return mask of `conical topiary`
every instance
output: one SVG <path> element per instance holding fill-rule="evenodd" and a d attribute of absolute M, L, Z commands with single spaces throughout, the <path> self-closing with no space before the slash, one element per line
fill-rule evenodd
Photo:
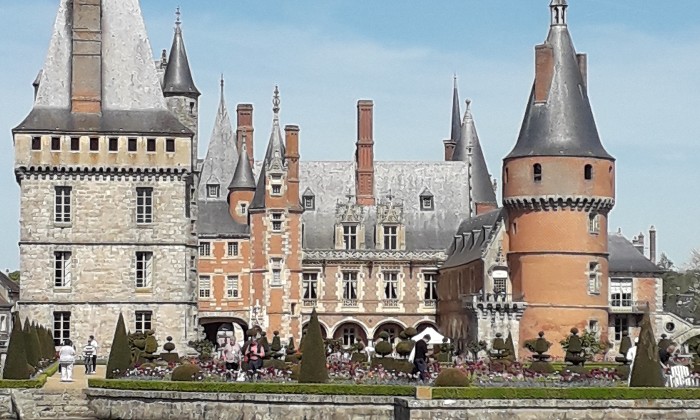
<path fill-rule="evenodd" d="M 30 365 L 34 367 L 38 367 L 41 355 L 39 346 L 38 337 L 34 328 L 30 325 L 28 317 L 25 320 L 23 332 L 24 332 L 26 349 L 25 350 L 27 361 Z"/>
<path fill-rule="evenodd" d="M 51 360 L 55 360 L 56 358 L 56 348 L 52 330 L 51 329 L 47 329 L 45 333 L 47 337 L 47 355 L 50 355 L 49 359 Z"/>
<path fill-rule="evenodd" d="M 29 379 L 31 373 L 27 362 L 25 350 L 24 335 L 21 326 L 21 322 L 16 313 L 13 317 L 13 323 L 3 373 L 3 379 L 17 379 L 15 380 Z"/>
<path fill-rule="evenodd" d="M 129 367 L 131 362 L 131 352 L 126 331 L 123 315 L 120 313 L 112 342 L 106 370 L 106 379 L 114 379 L 124 374 Z"/>
<path fill-rule="evenodd" d="M 515 349 L 512 334 L 509 330 L 509 333 L 505 343 L 507 355 L 506 357 L 510 360 L 515 360 Z"/>
<path fill-rule="evenodd" d="M 631 374 L 630 383 L 630 387 L 663 387 L 665 382 L 661 368 L 658 351 L 658 346 L 656 342 L 652 326 L 648 308 L 644 314 L 641 325 L 639 340 Z"/>
<path fill-rule="evenodd" d="M 299 383 L 326 383 L 328 380 L 328 372 L 326 364 L 325 349 L 318 317 L 315 308 L 312 312 L 306 335 L 304 341 L 304 351 L 301 363 L 299 375 Z"/>

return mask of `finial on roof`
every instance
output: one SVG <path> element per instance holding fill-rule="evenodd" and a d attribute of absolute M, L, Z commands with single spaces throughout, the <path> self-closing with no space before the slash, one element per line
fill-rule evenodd
<path fill-rule="evenodd" d="M 175 20 L 176 27 L 180 28 L 179 27 L 181 23 L 181 16 L 180 7 L 179 5 L 176 9 L 176 22 Z"/>
<path fill-rule="evenodd" d="M 566 26 L 566 10 L 568 6 L 566 0 L 552 0 L 550 4 L 551 18 L 551 26 Z"/>
<path fill-rule="evenodd" d="M 453 83 L 455 90 L 457 87 L 457 76 L 455 72 L 453 75 Z"/>
<path fill-rule="evenodd" d="M 465 100 L 466 106 L 466 111 L 470 111 L 470 105 L 472 101 L 470 100 L 472 99 L 467 99 Z"/>
<path fill-rule="evenodd" d="M 273 99 L 273 111 L 276 116 L 279 113 L 280 109 L 280 103 L 279 90 L 277 84 L 275 87 Z"/>

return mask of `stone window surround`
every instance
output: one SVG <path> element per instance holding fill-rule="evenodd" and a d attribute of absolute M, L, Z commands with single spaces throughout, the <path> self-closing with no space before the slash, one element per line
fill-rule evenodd
<path fill-rule="evenodd" d="M 53 331 L 54 345 L 58 346 L 62 344 L 63 340 L 70 339 L 70 332 L 71 328 L 70 324 L 71 312 L 69 311 L 54 311 L 53 314 L 54 325 L 53 326 Z"/>
<path fill-rule="evenodd" d="M 339 273 L 340 286 L 338 289 L 340 295 L 338 299 L 342 302 L 346 301 L 352 301 L 359 302 L 362 298 L 360 279 L 360 271 L 357 269 L 341 269 Z M 346 307 L 352 307 L 354 306 L 342 304 Z"/>
<path fill-rule="evenodd" d="M 622 331 L 629 331 L 630 328 L 628 314 L 617 314 L 619 315 L 614 315 L 613 328 L 612 328 L 614 332 L 613 337 L 614 341 L 619 342 L 622 338 Z"/>
<path fill-rule="evenodd" d="M 422 292 L 420 302 L 421 300 L 424 304 L 429 301 L 437 302 L 437 279 L 438 275 L 437 271 L 422 270 L 419 274 L 422 286 L 423 287 L 419 288 L 419 292 Z M 432 283 L 431 293 L 428 293 L 428 285 Z M 431 280 L 430 282 L 427 276 L 430 276 Z M 430 295 L 433 299 L 425 296 Z"/>
<path fill-rule="evenodd" d="M 202 259 L 206 259 L 213 258 L 213 254 L 212 250 L 213 246 L 213 242 L 207 241 L 199 241 L 198 248 L 198 254 L 201 260 Z"/>
<path fill-rule="evenodd" d="M 282 175 L 275 174 L 271 174 L 269 178 L 270 182 L 270 195 L 275 196 L 283 196 L 283 184 Z"/>
<path fill-rule="evenodd" d="M 311 195 L 306 195 L 302 197 L 302 198 L 304 210 L 307 210 L 312 211 L 316 209 L 315 202 L 315 196 Z"/>
<path fill-rule="evenodd" d="M 136 198 L 135 202 L 136 222 L 137 226 L 148 226 L 154 224 L 154 188 L 150 186 L 140 186 L 136 188 Z"/>
<path fill-rule="evenodd" d="M 591 234 L 596 235 L 600 233 L 600 214 L 594 211 L 590 211 L 588 215 L 588 233 Z"/>
<path fill-rule="evenodd" d="M 634 282 L 633 278 L 627 277 L 611 277 L 609 280 L 609 302 L 610 306 L 619 307 L 628 307 L 634 305 Z"/>
<path fill-rule="evenodd" d="M 586 273 L 587 276 L 588 292 L 589 295 L 599 295 L 601 287 L 601 280 L 600 263 L 596 260 L 592 261 L 589 261 Z"/>
<path fill-rule="evenodd" d="M 236 274 L 237 275 L 226 275 L 226 299 L 234 299 L 238 300 L 242 298 L 240 292 L 240 276 Z"/>
<path fill-rule="evenodd" d="M 283 286 L 284 283 L 283 278 L 284 266 L 285 260 L 280 256 L 272 256 L 269 260 L 269 283 L 270 287 L 278 288 Z"/>
<path fill-rule="evenodd" d="M 135 254 L 135 286 L 137 291 L 150 291 L 153 285 L 154 271 L 154 253 L 149 250 L 137 250 Z"/>
<path fill-rule="evenodd" d="M 207 198 L 219 198 L 220 194 L 220 185 L 218 184 L 207 184 L 206 186 L 206 190 Z"/>
<path fill-rule="evenodd" d="M 320 294 L 319 291 L 319 271 L 303 271 L 302 276 L 302 297 L 303 301 L 317 301 Z M 308 290 L 308 296 L 306 295 Z"/>
<path fill-rule="evenodd" d="M 65 185 L 58 185 L 54 187 L 54 224 L 58 226 L 70 226 L 72 222 L 72 187 Z"/>
<path fill-rule="evenodd" d="M 382 299 L 385 301 L 398 301 L 402 296 L 399 278 L 399 271 L 393 270 L 385 270 L 381 272 L 382 286 Z"/>
<path fill-rule="evenodd" d="M 271 231 L 274 233 L 282 233 L 284 230 L 284 222 L 285 218 L 284 216 L 284 212 L 280 211 L 271 211 L 269 214 Z"/>
<path fill-rule="evenodd" d="M 355 223 L 342 223 L 342 236 L 343 249 L 348 250 L 354 250 L 359 249 L 358 243 L 359 241 L 358 235 L 359 231 L 359 224 Z"/>
<path fill-rule="evenodd" d="M 152 311 L 135 311 L 135 332 L 145 332 L 152 329 L 152 318 L 153 314 Z"/>
<path fill-rule="evenodd" d="M 54 253 L 54 288 L 59 289 L 70 289 L 72 285 L 72 254 L 69 250 L 63 249 L 57 249 Z"/>
<path fill-rule="evenodd" d="M 200 274 L 198 278 L 198 298 L 201 300 L 212 300 L 212 276 L 208 274 Z"/>
<path fill-rule="evenodd" d="M 226 252 L 227 257 L 239 258 L 241 257 L 240 252 L 240 248 L 241 242 L 239 241 L 228 241 L 227 244 L 227 254 Z"/>

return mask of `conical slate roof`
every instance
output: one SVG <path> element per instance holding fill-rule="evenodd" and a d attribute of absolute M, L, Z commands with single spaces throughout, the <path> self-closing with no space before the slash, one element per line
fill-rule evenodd
<path fill-rule="evenodd" d="M 37 81 L 38 85 L 33 110 L 14 131 L 119 132 L 166 134 L 192 134 L 167 108 L 153 61 L 151 48 L 138 0 L 101 0 L 101 113 L 71 113 L 71 65 L 73 46 L 73 0 L 60 0 L 59 7 L 46 59 Z"/>
<path fill-rule="evenodd" d="M 185 48 L 179 16 L 179 9 L 177 18 L 174 37 L 163 81 L 163 91 L 166 96 L 173 96 L 177 95 L 188 96 L 197 98 L 201 95 L 195 85 L 190 68 Z"/>
<path fill-rule="evenodd" d="M 452 109 L 451 130 L 451 134 L 450 139 L 454 142 L 458 142 L 461 136 L 461 115 L 459 101 L 458 89 L 457 84 L 457 79 L 455 75 L 454 79 L 453 94 Z"/>
<path fill-rule="evenodd" d="M 227 108 L 224 96 L 224 82 L 222 77 L 221 82 L 221 87 L 220 102 L 208 147 L 206 156 L 201 171 L 199 189 L 199 195 L 200 199 L 217 199 L 225 201 L 226 196 L 225 192 L 232 178 L 239 159 L 239 155 L 236 144 L 236 139 Z M 207 198 L 207 185 L 219 185 L 219 197 Z"/>
<path fill-rule="evenodd" d="M 265 200 L 266 194 L 265 181 L 268 170 L 273 167 L 277 167 L 282 168 L 284 164 L 285 146 L 282 137 L 282 131 L 280 127 L 279 115 L 280 107 L 279 90 L 276 85 L 273 100 L 273 122 L 271 134 L 266 151 L 261 170 L 258 180 L 255 194 L 250 205 L 250 209 L 259 209 L 265 207 Z"/>
<path fill-rule="evenodd" d="M 453 161 L 467 161 L 470 166 L 469 174 L 470 194 L 472 203 L 492 203 L 496 205 L 497 201 L 491 178 L 480 143 L 470 106 L 471 102 L 467 99 L 463 123 L 461 127 L 461 136 L 456 145 L 453 157 Z"/>
<path fill-rule="evenodd" d="M 256 183 L 251 165 L 247 155 L 247 149 L 245 143 L 243 145 L 243 149 L 240 154 L 234 175 L 228 189 L 231 190 L 254 190 L 256 187 Z"/>
<path fill-rule="evenodd" d="M 585 83 L 578 64 L 576 52 L 565 20 L 566 2 L 561 0 L 551 2 L 552 22 L 545 44 L 553 49 L 553 73 L 551 85 L 546 101 L 536 102 L 534 84 L 527 106 L 520 133 L 515 147 L 505 159 L 530 156 L 570 156 L 612 159 L 601 143 L 591 108 Z"/>

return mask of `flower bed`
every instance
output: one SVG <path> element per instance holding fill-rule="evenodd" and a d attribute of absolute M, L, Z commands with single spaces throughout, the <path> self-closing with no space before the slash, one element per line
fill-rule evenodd
<path fill-rule="evenodd" d="M 35 374 L 35 377 L 31 379 L 20 380 L 0 379 L 0 389 L 17 388 L 42 388 L 49 377 L 53 376 L 57 372 L 59 364 L 56 362 L 49 365 L 44 371 L 40 371 Z"/>
<path fill-rule="evenodd" d="M 683 400 L 700 398 L 700 389 L 696 388 L 643 388 L 612 387 L 549 388 L 517 388 L 513 387 L 487 388 L 472 387 L 460 388 L 432 388 L 432 399 L 562 399 L 585 400 L 640 400 L 673 399 Z"/>

